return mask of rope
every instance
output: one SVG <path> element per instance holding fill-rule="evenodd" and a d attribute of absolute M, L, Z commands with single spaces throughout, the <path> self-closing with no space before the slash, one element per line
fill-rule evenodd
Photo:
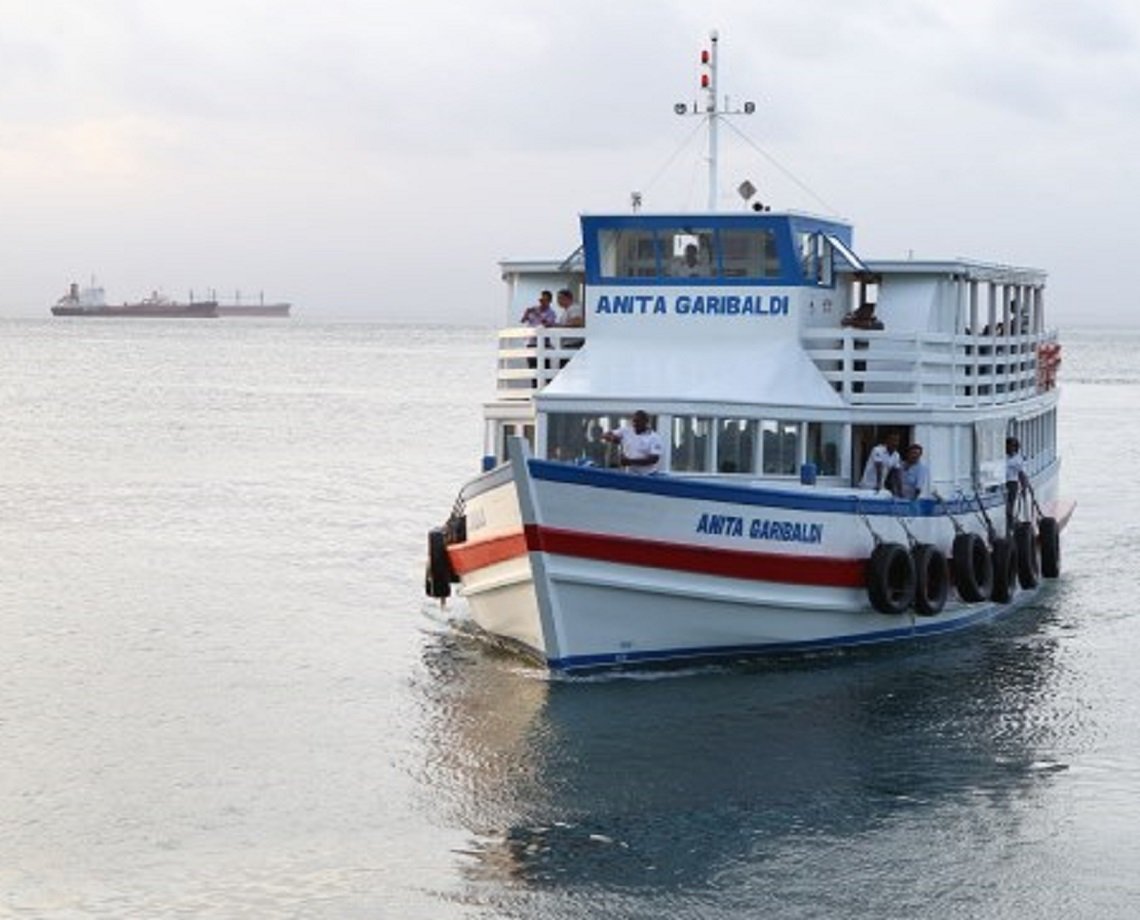
<path fill-rule="evenodd" d="M 748 145 L 766 160 L 794 184 L 803 191 L 813 198 L 829 212 L 834 216 L 838 216 L 840 212 L 816 193 L 808 186 L 800 180 L 772 156 L 761 148 L 730 121 L 722 118 L 722 123 L 729 128 Z"/>
<path fill-rule="evenodd" d="M 934 497 L 941 506 L 945 515 L 951 522 L 956 535 L 961 535 L 967 532 L 958 521 L 956 517 L 951 513 L 949 507 L 939 493 L 933 492 Z M 963 497 L 961 492 L 957 493 L 960 501 Z"/>
<path fill-rule="evenodd" d="M 864 523 L 871 535 L 873 542 L 876 547 L 882 544 L 883 540 L 873 529 L 866 515 L 861 508 L 859 499 L 855 497 L 855 513 Z"/>

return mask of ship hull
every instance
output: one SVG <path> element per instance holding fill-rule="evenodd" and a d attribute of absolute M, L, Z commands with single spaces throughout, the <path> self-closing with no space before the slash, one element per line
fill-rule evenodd
<path fill-rule="evenodd" d="M 985 521 L 962 500 L 947 506 L 931 501 L 912 503 L 833 490 L 741 486 L 685 477 L 640 477 L 531 459 L 519 453 L 510 463 L 471 482 L 464 493 L 467 539 L 448 548 L 474 623 L 487 633 L 510 642 L 558 672 L 650 663 L 801 652 L 899 641 L 950 632 L 986 622 L 1029 601 L 1041 586 L 1016 591 L 1008 602 L 965 603 L 953 595 L 937 615 L 879 613 L 870 603 L 866 583 L 869 557 L 878 541 L 906 544 L 910 538 L 937 546 L 948 557 L 958 528 L 985 535 Z M 1034 485 L 1044 506 L 1056 507 L 1057 467 L 1038 476 Z M 986 496 L 987 512 L 1000 532 L 1005 525 L 1001 493 Z"/>
<path fill-rule="evenodd" d="M 285 303 L 283 304 L 247 305 L 228 305 L 222 304 L 218 306 L 218 315 L 224 317 L 276 317 L 281 318 L 290 316 L 291 304 Z"/>
<path fill-rule="evenodd" d="M 123 318 L 215 318 L 219 315 L 217 304 L 209 302 L 167 306 L 140 304 L 127 304 L 120 306 L 102 306 L 96 307 L 74 306 L 55 306 L 51 308 L 52 315 L 62 317 Z"/>

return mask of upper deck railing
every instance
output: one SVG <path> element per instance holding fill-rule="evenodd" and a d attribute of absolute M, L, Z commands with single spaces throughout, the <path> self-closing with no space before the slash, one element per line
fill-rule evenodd
<path fill-rule="evenodd" d="M 821 374 L 849 404 L 862 406 L 973 407 L 1021 402 L 1055 386 L 1060 354 L 1055 331 L 996 336 L 940 333 L 899 333 L 883 330 L 833 329 L 806 329 L 800 334 L 803 347 Z M 497 395 L 500 399 L 528 399 L 551 382 L 589 336 L 585 328 L 553 327 L 510 327 L 498 332 Z"/>
<path fill-rule="evenodd" d="M 880 330 L 843 329 L 807 329 L 800 335 L 806 351 L 825 378 L 852 405 L 973 407 L 1018 402 L 1055 386 L 1060 354 L 1055 331 L 1000 335 L 932 333 L 896 333 Z"/>
<path fill-rule="evenodd" d="M 522 326 L 502 329 L 498 334 L 497 382 L 497 397 L 509 399 L 527 399 L 546 386 L 569 361 L 585 341 L 588 332 L 582 327 L 532 327 Z"/>

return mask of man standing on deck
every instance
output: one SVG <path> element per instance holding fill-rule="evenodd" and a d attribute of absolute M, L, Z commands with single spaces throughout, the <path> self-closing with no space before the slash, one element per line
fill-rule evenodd
<path fill-rule="evenodd" d="M 859 487 L 877 492 L 886 486 L 894 493 L 897 492 L 897 480 L 901 462 L 898 452 L 899 437 L 897 432 L 892 431 L 887 434 L 881 443 L 876 444 L 872 449 L 865 466 Z"/>
<path fill-rule="evenodd" d="M 926 465 L 922 460 L 923 448 L 919 443 L 911 443 L 906 450 L 906 456 L 901 468 L 901 497 L 910 500 L 914 500 L 930 494 L 929 471 Z"/>
<path fill-rule="evenodd" d="M 527 308 L 519 319 L 520 324 L 535 327 L 542 326 L 546 327 L 558 325 L 558 315 L 552 305 L 553 296 L 550 290 L 543 290 L 540 295 L 538 303 Z"/>
<path fill-rule="evenodd" d="M 620 444 L 621 450 L 620 464 L 629 472 L 642 475 L 653 473 L 658 470 L 663 447 L 660 437 L 649 425 L 649 418 L 645 411 L 637 409 L 632 418 L 632 427 L 626 426 L 602 434 L 602 440 Z"/>
<path fill-rule="evenodd" d="M 1029 480 L 1025 470 L 1025 459 L 1020 450 L 1020 441 L 1015 437 L 1006 437 L 1005 445 L 1006 455 L 1006 524 L 1007 532 L 1012 532 L 1015 519 L 1014 514 L 1018 496 L 1023 491 L 1029 491 Z"/>

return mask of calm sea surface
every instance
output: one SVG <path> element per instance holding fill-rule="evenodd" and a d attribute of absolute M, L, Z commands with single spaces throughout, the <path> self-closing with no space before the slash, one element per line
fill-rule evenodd
<path fill-rule="evenodd" d="M 1134 918 L 1140 910 L 1140 574 L 1140 479 L 1132 469 L 1140 420 L 1140 330 L 1093 330 L 1066 334 L 1062 428 L 1064 491 L 1080 502 L 1064 541 L 1063 578 L 1035 607 L 961 639 L 791 664 L 757 664 L 621 678 L 557 681 L 455 632 L 422 594 L 424 531 L 441 520 L 481 454 L 480 403 L 492 391 L 492 336 L 488 331 L 280 321 L 55 321 L 0 321 L 0 917 L 51 918 L 828 918 Z"/>

